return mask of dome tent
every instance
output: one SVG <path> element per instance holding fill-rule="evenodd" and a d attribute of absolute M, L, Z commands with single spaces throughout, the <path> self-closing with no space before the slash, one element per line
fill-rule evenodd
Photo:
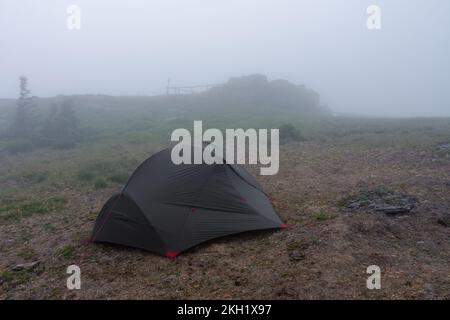
<path fill-rule="evenodd" d="M 275 212 L 258 182 L 242 166 L 226 164 L 183 164 L 175 165 L 171 160 L 171 148 L 156 153 L 141 164 L 131 176 L 121 192 L 112 196 L 105 204 L 99 214 L 95 223 L 91 238 L 92 242 L 103 242 L 119 244 L 151 251 L 170 257 L 175 257 L 181 252 L 201 243 L 215 238 L 246 231 L 279 228 L 286 227 Z"/>

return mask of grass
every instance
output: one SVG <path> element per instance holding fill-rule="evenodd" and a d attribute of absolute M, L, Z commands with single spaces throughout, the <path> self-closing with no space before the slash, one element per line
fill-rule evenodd
<path fill-rule="evenodd" d="M 122 157 L 117 157 L 110 160 L 102 160 L 92 161 L 81 165 L 80 170 L 78 168 L 77 177 L 80 182 L 89 182 L 94 181 L 94 186 L 97 188 L 103 188 L 107 186 L 107 181 L 114 183 L 123 184 L 128 180 L 128 178 L 134 170 L 139 165 L 139 160 L 132 158 Z"/>
<path fill-rule="evenodd" d="M 109 176 L 108 175 L 108 179 L 112 182 L 118 183 L 121 184 L 125 184 L 127 181 L 130 174 L 126 172 L 120 172 L 113 174 Z"/>
<path fill-rule="evenodd" d="M 287 245 L 287 250 L 290 251 L 300 250 L 304 249 L 306 245 L 305 244 L 304 242 L 297 240 L 291 240 Z"/>
<path fill-rule="evenodd" d="M 322 212 L 318 212 L 313 215 L 314 218 L 319 221 L 324 221 L 331 220 L 337 217 L 335 214 Z"/>
<path fill-rule="evenodd" d="M 18 252 L 17 256 L 22 258 L 28 261 L 30 260 L 34 260 L 34 259 L 36 256 L 36 252 L 31 248 L 30 248 L 26 247 L 28 248 L 23 248 L 22 250 Z"/>
<path fill-rule="evenodd" d="M 59 255 L 67 259 L 68 259 L 72 258 L 75 254 L 75 247 L 71 245 L 66 245 L 59 251 Z"/>
<path fill-rule="evenodd" d="M 107 183 L 103 178 L 97 178 L 94 183 L 94 187 L 95 189 L 99 189 L 106 188 L 108 184 Z"/>
<path fill-rule="evenodd" d="M 0 279 L 5 282 L 10 282 L 14 280 L 14 273 L 10 271 L 5 271 L 0 274 Z"/>
<path fill-rule="evenodd" d="M 20 271 L 3 271 L 0 275 L 0 279 L 3 284 L 3 288 L 7 290 L 18 285 L 25 283 L 29 281 L 31 277 L 31 273 L 26 270 L 22 270 Z"/>
<path fill-rule="evenodd" d="M 30 200 L 23 200 L 3 199 L 0 203 L 0 221 L 7 222 L 16 222 L 23 218 L 38 214 L 46 214 L 63 208 L 66 202 L 65 198 L 61 196 L 55 196 L 44 200 L 38 200 L 34 199 Z"/>
<path fill-rule="evenodd" d="M 217 115 L 213 112 L 204 112 L 199 116 L 182 116 L 168 113 L 168 109 L 157 110 L 150 107 L 139 98 L 131 99 L 137 104 L 130 110 L 119 105 L 119 99 L 105 98 L 104 102 L 113 105 L 108 111 L 94 108 L 79 111 L 80 125 L 86 135 L 85 139 L 68 150 L 37 149 L 28 153 L 5 156 L 0 167 L 0 182 L 17 179 L 24 177 L 35 184 L 53 184 L 63 183 L 73 186 L 77 184 L 82 186 L 95 185 L 98 179 L 104 179 L 106 183 L 123 184 L 138 165 L 153 153 L 170 144 L 170 134 L 174 128 L 186 128 L 192 131 L 194 119 L 203 120 L 204 131 L 208 128 L 286 128 L 282 131 L 294 136 L 291 140 L 307 140 L 313 142 L 329 143 L 334 146 L 346 146 L 350 149 L 375 148 L 382 146 L 390 146 L 410 148 L 431 146 L 445 142 L 450 142 L 450 119 L 396 119 L 340 118 L 326 117 L 311 119 L 291 116 L 281 113 L 270 117 L 256 114 L 251 117 L 243 117 L 238 114 Z M 0 139 L 0 146 L 9 141 Z"/>
<path fill-rule="evenodd" d="M 26 174 L 25 173 L 24 177 L 34 183 L 41 183 L 48 179 L 48 173 L 46 172 L 31 172 Z"/>
<path fill-rule="evenodd" d="M 82 169 L 78 171 L 77 176 L 80 181 L 91 181 L 93 180 L 95 176 L 94 173 L 83 169 Z"/>

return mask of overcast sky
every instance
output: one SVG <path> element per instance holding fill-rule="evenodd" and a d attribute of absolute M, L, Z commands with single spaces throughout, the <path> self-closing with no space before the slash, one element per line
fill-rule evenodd
<path fill-rule="evenodd" d="M 33 94 L 39 96 L 51 96 L 62 94 L 98 93 L 116 95 L 150 95 L 164 93 L 168 77 L 175 86 L 225 82 L 230 76 L 262 73 L 273 79 L 283 78 L 316 90 L 333 110 L 340 112 L 387 116 L 450 116 L 450 1 L 446 0 L 216 0 L 40 0 L 0 0 L 0 97 L 17 97 L 18 76 L 22 74 L 28 76 Z M 66 26 L 67 6 L 77 4 L 81 10 L 81 30 L 69 30 Z M 381 30 L 367 30 L 367 7 L 373 3 L 381 8 Z"/>

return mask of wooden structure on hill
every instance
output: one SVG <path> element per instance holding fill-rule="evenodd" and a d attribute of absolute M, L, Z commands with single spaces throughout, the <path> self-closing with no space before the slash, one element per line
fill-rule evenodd
<path fill-rule="evenodd" d="M 214 87 L 219 87 L 223 85 L 224 84 L 208 84 L 204 85 L 182 86 L 171 86 L 170 82 L 170 78 L 167 84 L 166 91 L 166 95 L 189 95 L 206 91 Z"/>

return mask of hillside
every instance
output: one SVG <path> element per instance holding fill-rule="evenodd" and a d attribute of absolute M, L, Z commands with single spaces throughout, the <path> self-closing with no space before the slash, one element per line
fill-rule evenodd
<path fill-rule="evenodd" d="M 328 109 L 320 105 L 319 94 L 302 86 L 293 84 L 286 80 L 280 80 L 268 81 L 264 75 L 251 75 L 237 78 L 232 78 L 222 86 L 212 88 L 202 93 L 183 95 L 131 96 L 83 95 L 60 96 L 44 98 L 35 97 L 34 102 L 36 106 L 35 111 L 39 120 L 46 117 L 52 105 L 68 98 L 72 100 L 76 108 L 76 112 L 83 125 L 88 126 L 94 124 L 98 128 L 104 124 L 107 128 L 106 117 L 111 125 L 115 124 L 119 125 L 128 119 L 132 118 L 136 121 L 161 123 L 161 121 L 172 121 L 176 119 L 184 119 L 188 120 L 201 119 L 208 113 L 208 118 L 218 118 L 225 119 L 246 114 L 258 118 L 290 118 L 294 120 L 304 118 L 328 116 L 332 114 Z M 4 128 L 13 115 L 16 101 L 12 99 L 0 99 L 0 127 Z"/>

